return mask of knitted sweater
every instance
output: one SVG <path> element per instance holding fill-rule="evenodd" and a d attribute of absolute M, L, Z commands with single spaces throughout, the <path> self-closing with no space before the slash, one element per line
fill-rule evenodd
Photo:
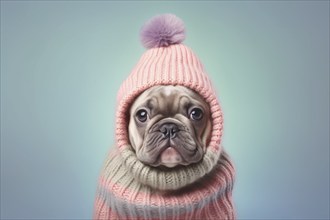
<path fill-rule="evenodd" d="M 222 152 L 216 166 L 207 174 L 203 176 L 208 166 L 208 165 L 200 163 L 188 168 L 183 168 L 181 172 L 160 171 L 145 165 L 138 161 L 133 151 L 128 147 L 120 153 L 118 150 L 113 150 L 106 161 L 100 178 L 95 205 L 94 219 L 146 219 L 144 220 L 160 219 L 235 219 L 235 214 L 231 197 L 234 177 L 234 170 L 231 162 L 225 152 Z M 211 161 L 216 158 L 210 154 L 206 154 L 203 161 Z M 179 186 L 180 188 L 176 190 L 171 190 L 166 188 L 175 188 Z"/>

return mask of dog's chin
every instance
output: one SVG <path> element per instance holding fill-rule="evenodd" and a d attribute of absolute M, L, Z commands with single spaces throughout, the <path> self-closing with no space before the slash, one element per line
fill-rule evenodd
<path fill-rule="evenodd" d="M 166 167 L 171 168 L 175 167 L 179 165 L 183 165 L 185 164 L 182 157 L 178 151 L 173 147 L 168 147 L 170 148 L 166 148 L 163 152 L 160 153 L 159 160 L 159 165 L 165 166 Z"/>
<path fill-rule="evenodd" d="M 175 147 L 170 146 L 165 149 L 161 152 L 159 154 L 157 158 L 153 161 L 145 161 L 141 158 L 139 158 L 140 161 L 145 164 L 153 167 L 165 169 L 169 169 L 181 167 L 186 167 L 192 164 L 199 162 L 202 158 L 202 155 L 199 160 L 195 161 L 190 161 L 184 158 L 180 153 Z"/>

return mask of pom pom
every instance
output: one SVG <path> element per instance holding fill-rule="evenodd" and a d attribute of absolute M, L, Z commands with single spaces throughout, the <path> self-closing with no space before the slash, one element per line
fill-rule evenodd
<path fill-rule="evenodd" d="M 178 44 L 184 41 L 185 37 L 185 29 L 184 24 L 182 20 L 176 16 L 172 14 L 163 14 L 154 17 L 145 23 L 141 30 L 140 35 L 142 45 L 146 48 L 163 47 L 169 46 L 174 44 Z"/>

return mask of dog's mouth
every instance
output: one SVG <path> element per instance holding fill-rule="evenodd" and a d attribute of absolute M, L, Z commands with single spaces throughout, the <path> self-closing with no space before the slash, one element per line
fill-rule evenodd
<path fill-rule="evenodd" d="M 164 166 L 170 168 L 177 167 L 175 166 L 182 165 L 186 166 L 192 163 L 198 162 L 202 157 L 201 153 L 198 149 L 200 148 L 196 145 L 195 141 L 188 141 L 189 138 L 187 138 L 188 134 L 177 134 L 175 138 L 171 139 L 172 138 L 165 138 L 160 135 L 156 133 L 157 134 L 152 134 L 148 135 L 148 139 L 153 141 L 143 148 L 143 154 L 142 161 L 152 166 Z"/>
<path fill-rule="evenodd" d="M 171 168 L 183 163 L 184 161 L 183 157 L 181 155 L 177 149 L 173 146 L 170 146 L 166 148 L 159 154 L 158 161 L 159 161 L 159 165 L 162 165 Z"/>

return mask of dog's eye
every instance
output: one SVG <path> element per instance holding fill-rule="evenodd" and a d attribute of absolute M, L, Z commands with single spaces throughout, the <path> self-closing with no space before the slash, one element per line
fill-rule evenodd
<path fill-rule="evenodd" d="M 203 111 L 199 108 L 193 108 L 190 113 L 190 118 L 193 120 L 201 120 L 203 117 Z"/>
<path fill-rule="evenodd" d="M 136 113 L 136 115 L 137 119 L 141 122 L 145 122 L 147 119 L 148 115 L 146 110 L 142 109 L 140 110 Z"/>

